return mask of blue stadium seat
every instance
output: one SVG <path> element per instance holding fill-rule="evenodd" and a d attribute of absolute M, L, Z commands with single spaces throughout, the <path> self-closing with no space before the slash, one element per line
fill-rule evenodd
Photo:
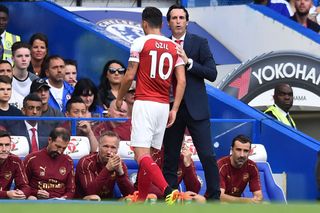
<path fill-rule="evenodd" d="M 266 201 L 286 203 L 286 198 L 283 191 L 280 187 L 275 181 L 272 175 L 272 171 L 268 162 L 256 162 L 259 170 L 261 184 L 263 196 L 264 200 Z M 252 197 L 252 194 L 249 189 L 248 185 L 243 193 L 244 198 L 245 197 Z"/>

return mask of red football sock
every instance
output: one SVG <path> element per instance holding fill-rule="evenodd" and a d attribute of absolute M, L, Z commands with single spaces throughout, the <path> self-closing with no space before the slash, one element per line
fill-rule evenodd
<path fill-rule="evenodd" d="M 138 200 L 140 200 L 144 201 L 146 198 L 149 192 L 149 190 L 148 190 L 151 184 L 151 180 L 147 174 L 147 173 L 144 169 L 140 168 L 139 168 L 137 176 L 138 182 L 138 192 L 139 190 Z"/>
<path fill-rule="evenodd" d="M 168 185 L 159 167 L 158 166 L 149 155 L 146 155 L 141 158 L 139 162 L 139 167 L 140 173 L 138 185 L 139 197 L 141 192 L 143 197 L 144 194 L 145 196 L 149 193 L 148 190 L 151 182 L 160 189 L 163 194 Z M 142 184 L 148 184 L 145 188 Z M 149 179 L 149 184 L 147 181 L 147 179 Z M 140 185 L 141 180 L 143 183 Z M 141 187 L 140 189 L 139 184 Z"/>

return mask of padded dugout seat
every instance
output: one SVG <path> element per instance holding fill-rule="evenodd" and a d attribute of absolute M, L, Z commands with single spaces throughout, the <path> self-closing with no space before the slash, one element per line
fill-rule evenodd
<path fill-rule="evenodd" d="M 24 158 L 25 156 L 29 154 L 29 143 L 26 137 L 24 136 L 11 136 L 11 153 L 16 155 L 20 157 L 20 158 Z"/>

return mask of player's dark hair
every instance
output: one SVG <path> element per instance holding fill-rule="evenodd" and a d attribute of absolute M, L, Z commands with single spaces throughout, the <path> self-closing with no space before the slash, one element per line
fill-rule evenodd
<path fill-rule="evenodd" d="M 277 95 L 281 92 L 283 91 L 281 91 L 283 87 L 290 87 L 291 89 L 291 86 L 289 84 L 285 83 L 280 83 L 276 85 L 274 91 L 274 95 Z"/>
<path fill-rule="evenodd" d="M 243 135 L 239 135 L 235 137 L 232 141 L 232 143 L 231 147 L 234 147 L 235 141 L 238 141 L 244 144 L 246 143 L 250 143 L 250 148 L 252 143 L 251 141 L 247 136 Z"/>
<path fill-rule="evenodd" d="M 76 71 L 78 69 L 77 65 L 77 61 L 73 59 L 64 59 L 65 63 L 65 65 L 72 65 L 76 67 Z"/>
<path fill-rule="evenodd" d="M 143 10 L 142 15 L 142 20 L 146 21 L 151 26 L 149 27 L 156 28 L 161 28 L 162 26 L 162 14 L 160 10 L 158 8 L 154 7 L 147 7 Z"/>
<path fill-rule="evenodd" d="M 70 112 L 72 105 L 72 104 L 77 103 L 81 103 L 85 104 L 83 100 L 78 96 L 75 96 L 73 97 L 67 101 L 66 106 L 66 111 L 69 112 Z"/>
<path fill-rule="evenodd" d="M 9 132 L 5 130 L 0 130 L 0 138 L 6 137 L 10 138 L 11 141 L 11 136 Z"/>
<path fill-rule="evenodd" d="M 169 22 L 171 18 L 171 14 L 170 14 L 173 9 L 180 9 L 184 10 L 184 11 L 186 15 L 186 21 L 189 21 L 189 16 L 188 12 L 185 7 L 184 7 L 180 5 L 175 4 L 175 5 L 170 6 L 167 13 L 166 18 L 167 16 L 167 21 Z"/>
<path fill-rule="evenodd" d="M 50 132 L 49 137 L 53 140 L 51 141 L 55 141 L 58 137 L 62 139 L 65 142 L 69 142 L 70 140 L 70 135 L 69 131 L 62 127 L 57 127 L 55 128 Z"/>

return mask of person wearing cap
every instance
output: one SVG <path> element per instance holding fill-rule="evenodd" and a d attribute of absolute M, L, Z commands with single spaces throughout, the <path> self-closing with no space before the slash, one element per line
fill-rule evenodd
<path fill-rule="evenodd" d="M 47 82 L 43 79 L 40 78 L 33 81 L 30 87 L 30 93 L 36 93 L 40 98 L 42 102 L 42 116 L 47 117 L 64 117 L 64 114 L 59 110 L 55 109 L 50 106 L 49 106 L 48 102 L 50 94 L 49 91 L 50 87 Z"/>
<path fill-rule="evenodd" d="M 30 87 L 30 94 L 34 93 L 38 95 L 42 102 L 42 113 L 41 117 L 65 117 L 63 113 L 61 111 L 50 106 L 48 102 L 49 102 L 50 93 L 49 92 L 50 87 L 47 82 L 43 79 L 40 78 L 33 81 Z M 46 125 L 50 126 L 50 130 L 60 125 L 62 121 L 54 121 L 42 120 L 38 122 L 41 123 L 46 123 Z"/>
<path fill-rule="evenodd" d="M 130 117 L 132 116 L 132 111 L 134 100 L 135 93 L 136 87 L 136 81 L 133 81 L 127 93 L 124 98 L 124 99 L 126 102 L 128 106 L 128 111 L 127 116 Z"/>

